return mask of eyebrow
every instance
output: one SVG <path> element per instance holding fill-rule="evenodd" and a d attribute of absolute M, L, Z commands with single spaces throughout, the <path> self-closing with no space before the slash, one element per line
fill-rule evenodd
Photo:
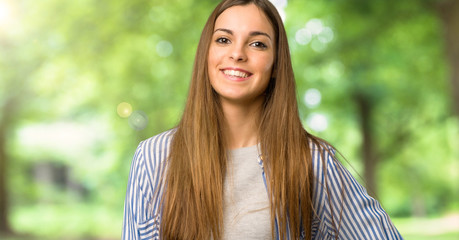
<path fill-rule="evenodd" d="M 257 36 L 262 35 L 268 37 L 271 41 L 271 37 L 267 33 L 259 31 L 253 31 L 248 34 L 251 36 Z M 215 30 L 214 33 L 218 31 L 222 31 L 227 33 L 231 35 L 234 35 L 232 30 L 223 28 L 219 28 Z"/>

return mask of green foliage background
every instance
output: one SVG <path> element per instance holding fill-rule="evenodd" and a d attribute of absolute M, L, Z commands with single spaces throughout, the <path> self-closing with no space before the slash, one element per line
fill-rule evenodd
<path fill-rule="evenodd" d="M 191 0 L 121 0 L 111 1 L 89 0 L 69 1 L 47 0 L 0 0 L 1 6 L 9 6 L 10 17 L 0 24 L 0 119 L 5 129 L 9 209 L 9 219 L 14 231 L 44 238 L 120 238 L 123 204 L 131 158 L 139 141 L 173 127 L 180 117 L 185 100 L 196 48 L 202 27 L 217 1 Z M 380 160 L 377 166 L 375 190 L 381 202 L 392 217 L 409 235 L 410 217 L 438 217 L 458 211 L 459 187 L 459 120 L 452 112 L 449 76 L 441 23 L 435 11 L 429 6 L 433 1 L 411 0 L 403 1 L 317 0 L 313 1 L 291 0 L 285 7 L 285 25 L 288 33 L 296 78 L 301 114 L 307 129 L 328 140 L 341 151 L 355 170 L 356 177 L 363 172 L 361 118 L 358 101 L 363 99 L 370 109 L 369 119 L 374 149 Z M 33 169 L 44 163 L 68 169 L 68 179 L 61 185 L 38 181 Z M 128 120 L 117 115 L 117 106 L 122 102 L 130 103 L 134 111 L 140 110 L 147 114 L 148 124 L 143 130 L 134 130 Z M 323 26 L 332 30 L 332 36 L 311 36 L 311 42 L 301 45 L 299 31 L 312 19 L 318 19 Z M 317 132 L 306 123 L 313 114 L 321 114 L 328 118 L 328 129 Z M 312 88 L 319 90 L 322 97 L 319 106 L 307 106 L 303 101 L 305 92 Z M 455 231 L 446 234 L 444 239 L 454 239 L 459 231 L 459 224 Z M 329 39 L 321 42 L 320 37 Z"/>

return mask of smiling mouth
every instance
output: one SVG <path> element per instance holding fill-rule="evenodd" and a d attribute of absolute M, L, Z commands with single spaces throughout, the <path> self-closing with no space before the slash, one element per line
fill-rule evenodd
<path fill-rule="evenodd" d="M 251 73 L 243 72 L 244 71 L 232 70 L 222 70 L 224 74 L 230 77 L 246 78 L 250 76 L 251 75 L 252 75 Z"/>

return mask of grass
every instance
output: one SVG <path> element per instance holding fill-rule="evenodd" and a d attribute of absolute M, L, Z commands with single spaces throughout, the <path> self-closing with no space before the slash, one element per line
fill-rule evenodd
<path fill-rule="evenodd" d="M 412 218 L 396 219 L 392 219 L 394 223 L 402 235 L 406 240 L 422 240 L 426 239 L 433 240 L 459 240 L 459 213 L 452 213 L 440 217 L 430 218 Z"/>
<path fill-rule="evenodd" d="M 21 235 L 13 236 L 0 236 L 1 240 L 55 240 L 59 239 L 70 240 L 94 239 L 103 240 L 119 239 L 121 234 L 122 216 L 122 208 L 118 211 L 99 205 L 69 204 L 67 205 L 57 205 L 21 207 L 13 210 L 11 221 L 14 230 Z M 394 223 L 402 235 L 406 240 L 459 240 L 459 213 L 452 213 L 440 217 L 430 218 L 396 218 L 392 219 Z"/>
<path fill-rule="evenodd" d="M 121 235 L 122 215 L 122 208 L 117 213 L 106 207 L 98 205 L 70 204 L 66 205 L 45 205 L 25 207 L 15 209 L 12 213 L 11 223 L 14 231 L 25 235 L 23 236 L 4 238 L 10 240 L 35 239 L 119 239 Z"/>

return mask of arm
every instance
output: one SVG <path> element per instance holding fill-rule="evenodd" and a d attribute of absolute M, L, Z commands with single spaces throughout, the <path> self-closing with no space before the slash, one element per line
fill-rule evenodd
<path fill-rule="evenodd" d="M 151 199 L 151 187 L 149 174 L 146 168 L 145 159 L 145 152 L 144 148 L 147 142 L 141 142 L 139 145 L 134 156 L 131 166 L 125 200 L 124 209 L 124 214 L 122 236 L 122 240 L 131 240 L 144 239 L 152 234 L 153 228 L 157 219 L 152 216 Z"/>
<path fill-rule="evenodd" d="M 140 207 L 144 203 L 145 199 L 144 195 L 140 186 L 140 177 L 142 170 L 143 163 L 142 156 L 142 142 L 138 147 L 135 154 L 131 165 L 125 201 L 124 208 L 124 215 L 123 224 L 122 239 L 140 239 L 137 227 L 137 222 L 140 220 L 138 212 L 141 211 Z"/>
<path fill-rule="evenodd" d="M 315 234 L 317 238 L 334 239 L 337 235 L 339 239 L 403 239 L 378 201 L 367 194 L 366 190 L 362 187 L 342 164 L 338 161 L 334 155 L 334 150 L 330 148 L 322 154 L 320 152 L 318 148 L 312 150 L 312 154 L 315 179 L 314 206 L 316 213 L 313 223 L 313 229 L 317 229 Z"/>
<path fill-rule="evenodd" d="M 168 156 L 169 146 L 174 131 L 170 130 L 157 135 L 140 143 L 135 153 L 131 167 L 130 172 L 124 208 L 124 216 L 122 238 L 124 240 L 151 239 L 159 239 L 160 213 L 160 202 L 163 189 L 163 181 L 161 180 L 165 166 L 164 162 Z"/>

